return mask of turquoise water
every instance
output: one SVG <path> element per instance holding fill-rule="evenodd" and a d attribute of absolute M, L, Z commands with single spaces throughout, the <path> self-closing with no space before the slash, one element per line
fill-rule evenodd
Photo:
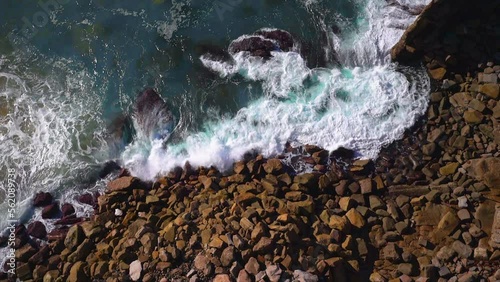
<path fill-rule="evenodd" d="M 151 179 L 160 173 L 188 161 L 196 165 L 216 165 L 223 170 L 249 150 L 257 150 L 268 156 L 282 152 L 285 142 L 317 144 L 331 150 L 343 146 L 358 150 L 360 157 L 375 157 L 381 147 L 397 139 L 425 109 L 428 79 L 423 70 L 392 65 L 386 55 L 403 31 L 400 27 L 410 24 L 413 17 L 398 8 L 377 0 L 324 0 L 184 1 L 162 0 L 140 1 L 45 1 L 9 0 L 0 2 L 0 179 L 7 178 L 7 168 L 15 168 L 18 187 L 19 215 L 26 219 L 39 217 L 39 212 L 23 208 L 36 191 L 52 191 L 69 202 L 78 193 L 103 189 L 105 182 L 97 179 L 98 166 L 109 159 L 116 159 L 138 176 Z M 136 94 L 147 86 L 155 88 L 167 102 L 179 122 L 170 141 L 136 140 L 131 144 L 123 144 L 109 129 L 114 120 L 130 113 Z M 295 51 L 275 54 L 271 60 L 263 61 L 240 54 L 233 57 L 233 63 L 210 60 L 203 56 L 209 50 L 225 50 L 234 39 L 262 28 L 277 28 L 289 31 L 295 38 Z M 76 204 L 81 215 L 90 208 Z M 423 0 L 404 4 L 418 6 L 428 1 Z M 0 200 L 5 196 L 4 190 L 0 190 Z"/>

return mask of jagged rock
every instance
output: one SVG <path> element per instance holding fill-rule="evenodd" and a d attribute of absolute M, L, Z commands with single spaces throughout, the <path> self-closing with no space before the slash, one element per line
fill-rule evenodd
<path fill-rule="evenodd" d="M 363 228 L 366 223 L 365 219 L 363 217 L 356 209 L 352 208 L 346 213 L 345 217 L 346 216 L 352 226 L 354 226 L 358 228 Z"/>

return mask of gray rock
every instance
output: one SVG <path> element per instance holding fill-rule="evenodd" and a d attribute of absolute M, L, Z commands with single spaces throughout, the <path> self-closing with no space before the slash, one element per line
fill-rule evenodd
<path fill-rule="evenodd" d="M 293 273 L 294 281 L 301 282 L 315 282 L 319 281 L 318 276 L 299 270 L 295 270 Z"/>
<path fill-rule="evenodd" d="M 136 260 L 132 262 L 129 267 L 129 274 L 132 281 L 137 281 L 140 279 L 142 271 L 142 265 L 140 261 L 138 260 Z"/>

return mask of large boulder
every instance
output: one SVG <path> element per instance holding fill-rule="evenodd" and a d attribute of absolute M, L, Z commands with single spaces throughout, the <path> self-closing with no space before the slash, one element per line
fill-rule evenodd
<path fill-rule="evenodd" d="M 490 189 L 500 190 L 500 158 L 491 157 L 489 158 L 483 158 L 470 160 L 463 166 L 467 171 L 468 175 L 476 178 L 476 180 L 484 182 Z"/>

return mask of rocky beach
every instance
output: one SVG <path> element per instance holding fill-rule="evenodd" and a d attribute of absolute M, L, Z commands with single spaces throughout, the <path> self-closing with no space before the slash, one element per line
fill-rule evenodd
<path fill-rule="evenodd" d="M 439 0 L 429 4 L 392 50 L 392 59 L 403 64 L 424 64 L 433 82 L 427 111 L 414 126 L 406 131 L 403 138 L 384 148 L 375 160 L 356 159 L 354 152 L 343 148 L 330 152 L 312 144 L 299 147 L 287 146 L 283 154 L 267 158 L 253 152 L 233 164 L 232 170 L 223 173 L 214 167 L 194 167 L 187 163 L 152 182 L 133 177 L 126 169 L 108 183 L 105 194 L 82 194 L 76 200 L 95 209 L 90 217 L 77 217 L 73 205 L 55 200 L 50 193 L 39 192 L 32 205 L 42 211 L 42 218 L 56 218 L 55 228 L 49 231 L 41 221 L 15 227 L 16 278 L 22 281 L 107 281 L 191 281 L 298 281 L 303 282 L 326 281 L 420 281 L 500 281 L 500 117 L 499 4 L 494 1 L 480 1 L 472 8 L 463 1 Z M 308 173 L 298 173 L 283 160 L 293 154 L 291 162 L 309 168 Z M 15 281 L 15 276 L 1 273 L 0 281 Z M 9 238 L 0 238 L 0 244 L 4 248 Z"/>

